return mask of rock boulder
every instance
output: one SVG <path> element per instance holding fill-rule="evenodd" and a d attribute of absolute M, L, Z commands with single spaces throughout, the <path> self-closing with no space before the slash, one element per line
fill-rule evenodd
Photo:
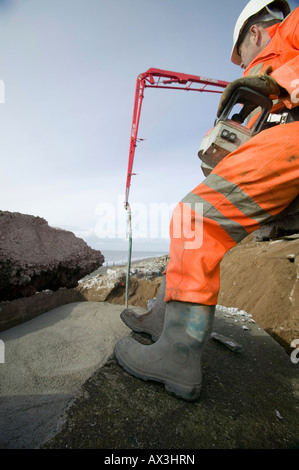
<path fill-rule="evenodd" d="M 97 269 L 104 263 L 104 257 L 100 251 L 90 248 L 83 239 L 76 237 L 72 232 L 56 228 L 50 227 L 45 219 L 29 215 L 0 211 L 0 301 L 11 300 L 22 297 L 28 297 L 39 291 L 50 289 L 55 291 L 61 287 L 71 288 L 77 286 L 78 280 Z"/>

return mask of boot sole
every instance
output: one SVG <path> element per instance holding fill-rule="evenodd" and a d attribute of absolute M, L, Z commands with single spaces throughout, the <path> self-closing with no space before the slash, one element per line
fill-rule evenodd
<path fill-rule="evenodd" d="M 119 356 L 116 347 L 115 350 L 115 355 L 119 363 L 129 374 L 134 376 L 145 381 L 153 381 L 163 383 L 167 392 L 179 398 L 183 398 L 184 400 L 192 402 L 198 400 L 201 392 L 202 385 L 200 384 L 195 386 L 189 387 L 184 386 L 181 384 L 170 381 L 162 377 L 155 377 L 150 375 L 146 375 L 129 367 Z"/>
<path fill-rule="evenodd" d="M 159 338 L 159 336 L 145 328 L 134 326 L 136 325 L 133 325 L 126 319 L 125 314 L 124 312 L 121 312 L 120 317 L 125 324 L 127 326 L 132 330 L 137 333 L 145 333 L 151 336 L 152 339 L 155 343 Z"/>

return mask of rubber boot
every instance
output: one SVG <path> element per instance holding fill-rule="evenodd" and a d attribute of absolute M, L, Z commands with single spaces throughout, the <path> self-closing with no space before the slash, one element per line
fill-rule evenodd
<path fill-rule="evenodd" d="M 166 303 L 166 309 L 164 327 L 161 335 L 157 342 L 151 345 L 142 345 L 131 337 L 125 337 L 119 340 L 115 347 L 115 355 L 121 366 L 129 373 L 144 380 L 152 380 L 164 383 L 166 390 L 188 401 L 194 401 L 199 398 L 202 386 L 201 355 L 207 340 L 210 336 L 216 306 L 207 306 L 198 304 L 175 301 Z"/>
<path fill-rule="evenodd" d="M 127 309 L 123 310 L 120 316 L 124 323 L 135 332 L 142 332 L 151 335 L 153 341 L 157 341 L 161 334 L 163 329 L 165 313 L 166 304 L 164 300 L 165 295 L 166 277 L 164 275 L 159 289 L 157 298 L 152 308 L 143 314 L 139 314 L 132 309 Z"/>

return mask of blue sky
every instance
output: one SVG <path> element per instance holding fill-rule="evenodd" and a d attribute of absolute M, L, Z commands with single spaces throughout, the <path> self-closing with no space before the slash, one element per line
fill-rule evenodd
<path fill-rule="evenodd" d="M 128 243 L 120 237 L 119 225 L 125 223 L 126 213 L 123 207 L 136 77 L 152 67 L 229 81 L 241 76 L 242 70 L 230 62 L 233 29 L 236 19 L 248 0 L 216 0 L 211 4 L 198 0 L 0 0 L 0 78 L 5 86 L 5 102 L 0 104 L 1 154 L 0 191 L 1 209 L 37 215 L 46 219 L 50 225 L 71 230 L 92 246 L 104 250 L 110 248 L 125 248 Z M 146 140 L 137 146 L 130 199 L 130 203 L 148 214 L 153 203 L 171 206 L 203 180 L 197 153 L 202 137 L 213 124 L 220 95 L 146 89 L 138 135 Z M 137 249 L 164 249 L 168 247 L 167 235 L 149 239 L 146 231 L 136 242 Z M 105 217 L 111 230 L 107 230 L 108 238 L 102 239 Z M 290 1 L 293 8 L 299 3 Z"/>

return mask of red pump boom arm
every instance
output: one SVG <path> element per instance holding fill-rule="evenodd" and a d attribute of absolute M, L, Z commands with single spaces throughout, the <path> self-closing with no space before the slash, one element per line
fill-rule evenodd
<path fill-rule="evenodd" d="M 141 111 L 142 102 L 144 95 L 144 90 L 146 87 L 151 88 L 161 88 L 192 91 L 218 93 L 222 93 L 223 90 L 218 90 L 225 88 L 229 82 L 219 80 L 200 76 L 197 76 L 174 72 L 152 68 L 151 68 L 137 77 L 136 83 L 135 98 L 133 112 L 129 156 L 125 197 L 125 207 L 127 208 L 133 166 L 134 157 Z M 204 85 L 201 87 L 194 87 L 193 84 L 199 84 Z"/>

